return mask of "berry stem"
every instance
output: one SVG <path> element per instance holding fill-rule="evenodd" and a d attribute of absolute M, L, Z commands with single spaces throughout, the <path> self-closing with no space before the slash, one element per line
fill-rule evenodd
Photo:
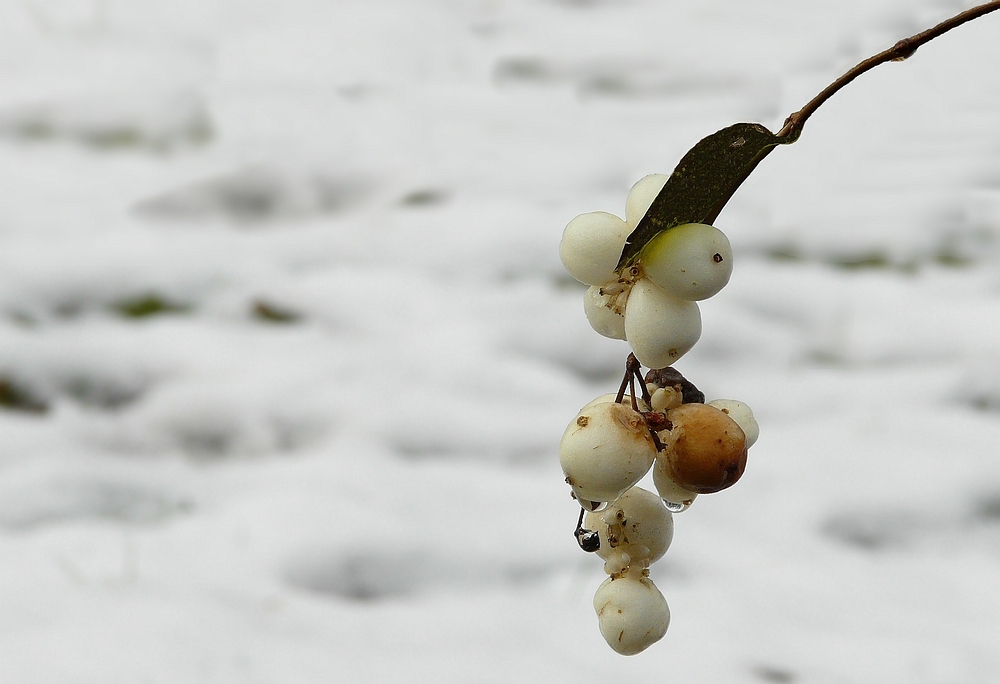
<path fill-rule="evenodd" d="M 641 372 L 641 366 L 639 367 L 633 367 L 634 375 L 641 389 L 641 394 L 644 401 L 648 407 L 651 407 L 651 395 L 649 391 L 644 378 Z"/>
<path fill-rule="evenodd" d="M 600 547 L 599 535 L 594 531 L 583 528 L 584 513 L 584 509 L 581 507 L 577 525 L 574 535 L 580 548 L 586 552 L 591 553 L 596 552 Z"/>
<path fill-rule="evenodd" d="M 790 137 L 794 139 L 798 137 L 806 121 L 816 110 L 839 90 L 862 74 L 885 62 L 894 61 L 903 61 L 912 55 L 919 47 L 956 27 L 989 13 L 1000 9 L 1000 0 L 993 0 L 965 11 L 933 27 L 915 35 L 898 41 L 894 46 L 861 62 L 847 72 L 828 86 L 802 108 L 787 117 L 781 130 L 776 135 L 780 137 Z"/>
<path fill-rule="evenodd" d="M 616 399 L 616 403 L 623 403 L 624 394 L 628 386 L 629 379 L 631 376 L 631 374 L 627 372 L 621 383 Z"/>
<path fill-rule="evenodd" d="M 626 370 L 616 398 L 616 403 L 623 403 L 624 394 L 627 388 L 632 387 L 632 401 L 634 410 L 638 410 L 634 396 L 634 379 L 641 369 L 641 365 L 633 353 L 630 353 L 626 361 Z M 646 391 L 644 383 L 640 383 L 643 387 L 644 392 Z M 646 398 L 644 393 L 644 399 Z"/>
<path fill-rule="evenodd" d="M 657 453 L 664 452 L 665 448 L 658 436 L 657 432 L 650 427 L 649 431 Z"/>

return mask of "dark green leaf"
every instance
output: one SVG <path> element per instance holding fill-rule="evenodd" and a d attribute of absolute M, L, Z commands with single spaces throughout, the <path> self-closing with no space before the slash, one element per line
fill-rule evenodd
<path fill-rule="evenodd" d="M 760 124 L 738 123 L 721 130 L 699 141 L 682 159 L 635 229 L 629 236 L 618 265 L 619 269 L 634 263 L 642 249 L 651 239 L 664 230 L 687 223 L 712 223 L 736 190 L 758 164 L 776 145 L 793 143 L 798 136 L 778 137 Z"/>

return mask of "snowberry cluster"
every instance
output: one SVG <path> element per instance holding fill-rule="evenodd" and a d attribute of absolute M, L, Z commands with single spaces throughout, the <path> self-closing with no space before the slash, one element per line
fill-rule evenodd
<path fill-rule="evenodd" d="M 637 262 L 624 273 L 615 271 L 626 241 L 668 178 L 655 174 L 639 181 L 628 195 L 625 221 L 601 211 L 578 216 L 566 227 L 560 247 L 561 259 L 572 276 L 590 286 L 585 299 L 585 310 L 592 327 L 604 336 L 626 340 L 632 349 L 619 393 L 602 395 L 583 408 L 565 430 L 560 446 L 560 462 L 573 496 L 582 508 L 575 535 L 581 547 L 602 557 L 608 577 L 593 599 L 602 634 L 612 648 L 623 655 L 637 654 L 665 635 L 670 615 L 666 601 L 649 577 L 649 565 L 664 555 L 673 538 L 673 514 L 685 511 L 699 494 L 718 492 L 736 483 L 745 469 L 748 448 L 756 441 L 759 429 L 749 406 L 739 401 L 722 399 L 706 403 L 702 393 L 670 365 L 695 345 L 702 329 L 697 301 L 711 297 L 725 286 L 731 274 L 732 254 L 728 239 L 716 228 L 702 224 L 685 224 L 661 232 L 644 247 Z M 651 470 L 656 494 L 635 486 Z M 640 364 L 654 369 L 641 376 Z"/>
<path fill-rule="evenodd" d="M 577 216 L 565 228 L 560 245 L 560 258 L 570 275 L 590 287 L 584 298 L 585 312 L 592 327 L 603 336 L 627 341 L 642 365 L 654 368 L 669 366 L 694 346 L 701 334 L 701 317 L 697 302 L 713 296 L 727 284 L 732 272 L 732 249 L 726 236 L 715 227 L 697 223 L 684 224 L 662 232 L 644 248 L 638 262 L 622 272 L 616 271 L 627 237 L 637 226 L 668 178 L 660 173 L 643 178 L 634 185 L 626 200 L 626 220 L 605 212 L 590 212 Z"/>

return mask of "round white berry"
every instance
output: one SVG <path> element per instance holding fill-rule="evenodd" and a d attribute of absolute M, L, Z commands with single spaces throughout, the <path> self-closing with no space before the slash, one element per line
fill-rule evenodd
<path fill-rule="evenodd" d="M 664 174 L 652 174 L 646 176 L 635 183 L 629 192 L 626 201 L 626 222 L 631 232 L 647 212 L 653 201 L 665 184 L 670 175 Z"/>
<path fill-rule="evenodd" d="M 625 340 L 625 329 L 624 316 L 613 311 L 608 305 L 611 297 L 601 294 L 601 286 L 591 286 L 584 295 L 584 310 L 589 323 L 595 331 L 604 336 L 612 339 Z"/>
<path fill-rule="evenodd" d="M 590 513 L 585 517 L 584 528 L 598 532 L 601 545 L 596 554 L 607 561 L 615 551 L 621 550 L 633 558 L 644 559 L 651 563 L 662 557 L 670 546 L 674 529 L 672 515 L 665 507 L 659 496 L 639 487 L 632 487 L 602 513 Z"/>
<path fill-rule="evenodd" d="M 607 393 L 599 396 L 591 401 L 583 407 L 582 411 L 598 404 L 615 402 L 617 397 L 617 393 Z"/>
<path fill-rule="evenodd" d="M 598 615 L 601 634 L 612 649 L 623 655 L 634 655 L 644 650 L 664 636 L 669 625 L 670 612 L 666 601 L 658 589 L 648 577 L 634 576 L 630 573 L 623 576 L 606 580 L 598 589 L 594 598 L 594 608 Z"/>
<path fill-rule="evenodd" d="M 663 457 L 657 457 L 652 469 L 654 486 L 668 510 L 677 513 L 685 511 L 693 502 L 698 493 L 689 491 L 680 486 L 669 474 L 667 459 Z"/>
<path fill-rule="evenodd" d="M 616 402 L 617 394 L 613 392 L 604 394 L 599 396 L 583 407 L 582 411 L 598 404 L 608 403 L 612 403 Z M 640 411 L 648 411 L 649 407 L 645 403 L 642 397 L 636 397 L 638 407 Z M 622 403 L 631 408 L 631 394 L 624 394 Z"/>
<path fill-rule="evenodd" d="M 641 254 L 640 259 L 646 276 L 653 282 L 672 294 L 683 299 L 694 301 L 704 300 L 716 294 L 729 282 L 733 264 L 732 248 L 727 237 L 717 228 L 704 224 L 690 223 L 674 227 L 662 232 L 646 245 Z"/>
<path fill-rule="evenodd" d="M 723 399 L 718 399 L 708 402 L 708 404 L 721 410 L 736 422 L 744 432 L 746 437 L 746 447 L 748 448 L 756 442 L 759 435 L 759 426 L 749 406 L 746 404 L 737 400 Z"/>
<path fill-rule="evenodd" d="M 586 284 L 601 286 L 618 279 L 615 269 L 618 263 L 630 230 L 624 221 L 618 217 L 606 212 L 589 212 L 578 216 L 571 220 L 564 230 L 559 247 L 560 258 L 565 268 L 573 278 Z"/>
<path fill-rule="evenodd" d="M 560 444 L 560 462 L 567 481 L 577 499 L 590 502 L 614 501 L 648 472 L 655 457 L 656 449 L 643 416 L 628 406 L 612 402 L 595 404 L 582 410 L 566 429 Z"/>
<path fill-rule="evenodd" d="M 667 387 L 655 387 L 651 394 L 650 404 L 653 411 L 663 412 L 678 407 L 683 401 L 683 392 L 673 385 Z"/>
<path fill-rule="evenodd" d="M 646 278 L 642 278 L 635 283 L 629 296 L 624 317 L 626 338 L 634 354 L 641 364 L 654 369 L 670 366 L 694 346 L 700 336 L 702 328 L 700 311 L 696 303 L 673 296 Z"/>

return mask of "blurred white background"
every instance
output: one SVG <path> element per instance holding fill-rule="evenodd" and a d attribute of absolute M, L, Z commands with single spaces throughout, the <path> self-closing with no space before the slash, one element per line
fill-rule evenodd
<path fill-rule="evenodd" d="M 572 540 L 576 511 L 557 464 L 558 437 L 582 404 L 616 387 L 628 347 L 592 333 L 582 313 L 582 288 L 563 274 L 556 250 L 562 228 L 575 214 L 599 209 L 621 214 L 630 184 L 649 172 L 668 172 L 696 140 L 738 120 L 772 127 L 858 61 L 971 5 L 965 2 L 901 0 L 668 0 L 0 0 L 0 681 L 20 684 L 173 682 L 583 682 L 587 681 L 995 683 L 1000 675 L 1000 299 L 1000 50 L 1000 14 L 987 16 L 859 79 L 818 111 L 797 143 L 767 158 L 716 222 L 733 240 L 737 268 L 728 289 L 703 304 L 703 340 L 677 366 L 710 396 L 748 401 L 763 430 L 740 484 L 677 515 L 673 548 L 651 571 L 674 615 L 665 639 L 638 657 L 621 658 L 604 645 L 590 601 L 604 573 Z"/>

